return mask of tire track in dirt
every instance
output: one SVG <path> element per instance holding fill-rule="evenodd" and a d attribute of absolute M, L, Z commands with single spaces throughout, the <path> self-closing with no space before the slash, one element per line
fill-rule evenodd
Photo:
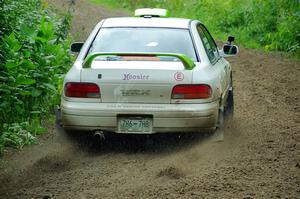
<path fill-rule="evenodd" d="M 22 151 L 10 157 L 6 157 L 8 163 L 0 172 L 0 198 L 277 198 L 300 198 L 300 147 L 299 86 L 300 62 L 290 61 L 279 55 L 264 53 L 259 51 L 242 48 L 239 57 L 230 58 L 234 72 L 235 100 L 235 116 L 232 122 L 227 126 L 224 142 L 214 142 L 210 136 L 196 134 L 181 136 L 154 135 L 150 140 L 144 137 L 136 136 L 122 136 L 112 137 L 100 145 L 96 145 L 89 139 L 82 139 L 79 134 L 75 139 L 71 139 L 60 133 L 60 129 L 49 128 L 49 133 L 39 145 L 27 147 Z M 91 29 L 102 17 L 119 16 L 127 15 L 121 12 L 109 11 L 81 0 L 77 0 L 73 10 L 74 14 L 72 33 L 85 32 L 77 37 L 84 40 Z M 68 1 L 49 0 L 51 4 L 61 8 L 68 5 Z"/>

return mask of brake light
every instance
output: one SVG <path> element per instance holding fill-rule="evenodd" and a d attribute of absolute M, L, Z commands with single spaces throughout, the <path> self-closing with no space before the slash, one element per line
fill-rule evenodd
<path fill-rule="evenodd" d="M 98 86 L 96 84 L 92 83 L 82 83 L 70 82 L 65 84 L 65 96 L 69 97 L 84 98 L 100 98 L 100 90 Z"/>
<path fill-rule="evenodd" d="M 211 97 L 211 92 L 212 94 L 211 87 L 208 85 L 175 85 L 177 86 L 173 87 L 172 94 L 172 99 L 206 99 Z"/>

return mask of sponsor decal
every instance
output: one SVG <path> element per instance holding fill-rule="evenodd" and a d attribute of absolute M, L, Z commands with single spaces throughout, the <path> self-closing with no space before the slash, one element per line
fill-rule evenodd
<path fill-rule="evenodd" d="M 145 108 L 150 109 L 157 109 L 161 110 L 162 109 L 166 109 L 166 106 L 164 106 L 148 104 L 147 105 L 143 104 L 142 105 L 136 104 L 116 103 L 117 104 L 109 103 L 106 106 L 106 107 L 111 108 L 117 108 L 119 109 L 124 108 L 128 109 L 126 108 L 132 108 L 145 110 Z"/>
<path fill-rule="evenodd" d="M 182 81 L 184 78 L 184 74 L 181 72 L 176 72 L 174 75 L 174 79 L 177 81 Z"/>
<path fill-rule="evenodd" d="M 130 90 L 121 90 L 121 95 L 124 96 L 149 96 L 150 94 L 150 90 L 143 90 L 134 89 Z"/>
<path fill-rule="evenodd" d="M 128 74 L 123 74 L 122 80 L 126 80 L 124 81 L 129 80 L 149 80 L 149 75 L 140 74 L 136 74 L 126 73 Z"/>

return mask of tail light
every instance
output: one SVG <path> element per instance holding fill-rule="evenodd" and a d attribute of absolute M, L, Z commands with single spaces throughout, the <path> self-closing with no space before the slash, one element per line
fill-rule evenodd
<path fill-rule="evenodd" d="M 96 84 L 92 83 L 82 83 L 70 82 L 65 84 L 65 96 L 69 97 L 84 98 L 100 98 L 100 90 L 98 86 Z"/>
<path fill-rule="evenodd" d="M 174 87 L 173 86 L 172 95 L 172 99 L 206 99 L 211 97 L 211 92 L 212 94 L 211 87 L 208 85 L 178 85 Z"/>

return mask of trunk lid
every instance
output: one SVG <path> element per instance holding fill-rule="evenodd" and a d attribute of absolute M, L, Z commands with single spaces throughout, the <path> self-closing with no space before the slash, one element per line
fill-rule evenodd
<path fill-rule="evenodd" d="M 184 66 L 181 62 L 165 61 L 95 61 L 92 63 L 90 68 L 82 68 L 81 73 L 81 82 L 92 82 L 97 84 L 100 88 L 102 102 L 111 103 L 170 103 L 172 90 L 175 85 L 182 84 L 192 84 L 192 70 L 186 70 Z"/>

